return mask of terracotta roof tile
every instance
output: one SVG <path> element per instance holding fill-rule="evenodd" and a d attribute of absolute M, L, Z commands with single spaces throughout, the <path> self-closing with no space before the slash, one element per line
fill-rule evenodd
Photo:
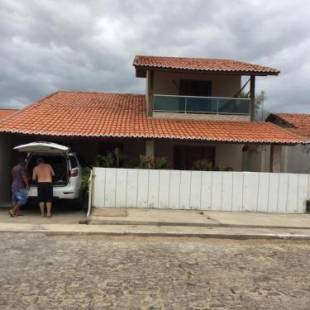
<path fill-rule="evenodd" d="M 0 109 L 0 119 L 1 119 L 5 118 L 9 116 L 19 110 L 15 109 Z"/>
<path fill-rule="evenodd" d="M 165 119 L 147 117 L 145 111 L 146 104 L 144 95 L 101 93 L 71 92 L 57 92 L 21 110 L 10 117 L 0 122 L 0 132 L 57 136 L 110 137 L 132 137 L 149 138 L 190 139 L 210 141 L 219 141 L 243 143 L 272 143 L 293 144 L 303 142 L 302 138 L 271 123 L 265 122 L 242 122 L 220 121 Z"/>
<path fill-rule="evenodd" d="M 304 137 L 310 138 L 310 114 L 303 114 L 283 113 L 278 113 L 276 114 L 271 114 L 269 118 L 267 119 L 275 118 L 281 120 L 283 124 L 284 124 L 288 127 L 287 129 L 296 134 L 300 135 Z"/>
<path fill-rule="evenodd" d="M 133 65 L 138 69 L 156 68 L 161 69 L 169 69 L 182 70 L 195 71 L 218 72 L 224 72 L 239 73 L 255 75 L 275 75 L 279 74 L 279 70 L 273 68 L 249 63 L 233 60 L 224 59 L 204 58 L 196 58 L 174 57 L 146 56 L 136 56 L 134 60 Z M 140 76 L 144 76 L 145 72 Z"/>

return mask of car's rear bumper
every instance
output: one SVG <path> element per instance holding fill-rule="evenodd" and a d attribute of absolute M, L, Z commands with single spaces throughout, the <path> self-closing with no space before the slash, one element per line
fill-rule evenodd
<path fill-rule="evenodd" d="M 75 199 L 79 198 L 80 194 L 80 192 L 73 189 L 68 186 L 64 186 L 66 187 L 53 187 L 53 198 L 56 199 Z M 30 198 L 36 198 L 38 195 L 37 191 L 37 187 L 33 186 L 29 189 L 28 196 Z"/>

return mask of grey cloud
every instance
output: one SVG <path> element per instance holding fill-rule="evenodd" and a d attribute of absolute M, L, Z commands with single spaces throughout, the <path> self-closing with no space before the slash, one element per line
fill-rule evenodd
<path fill-rule="evenodd" d="M 135 54 L 234 58 L 272 66 L 281 69 L 280 77 L 259 78 L 257 83 L 258 91 L 264 89 L 267 95 L 266 107 L 272 111 L 310 112 L 308 97 L 308 84 L 310 73 L 310 30 L 309 17 L 310 1 L 303 1 L 300 6 L 288 0 L 284 1 L 245 0 L 229 1 L 181 0 L 136 1 L 132 0 L 70 1 L 0 0 L 0 106 L 21 106 L 59 89 L 132 92 L 144 92 L 144 80 L 135 78 L 132 63 Z"/>

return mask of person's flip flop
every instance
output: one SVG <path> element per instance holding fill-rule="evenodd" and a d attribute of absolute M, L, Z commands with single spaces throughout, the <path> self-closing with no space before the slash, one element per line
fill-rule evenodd
<path fill-rule="evenodd" d="M 12 213 L 10 209 L 9 212 L 10 217 L 15 217 L 15 214 Z"/>

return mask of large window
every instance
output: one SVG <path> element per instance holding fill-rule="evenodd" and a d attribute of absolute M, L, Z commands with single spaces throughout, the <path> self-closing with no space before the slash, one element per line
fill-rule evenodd
<path fill-rule="evenodd" d="M 185 96 L 207 96 L 205 97 L 211 96 L 211 93 L 212 85 L 211 81 L 195 80 L 180 80 L 180 85 L 179 94 Z"/>

